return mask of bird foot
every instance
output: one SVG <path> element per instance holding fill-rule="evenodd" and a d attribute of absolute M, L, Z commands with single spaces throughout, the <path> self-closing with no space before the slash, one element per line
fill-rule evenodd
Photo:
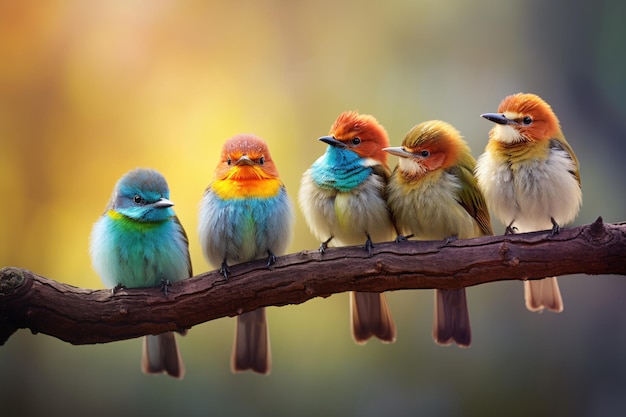
<path fill-rule="evenodd" d="M 505 235 L 514 234 L 518 231 L 518 228 L 511 225 L 514 223 L 512 222 L 506 227 L 505 231 Z"/>
<path fill-rule="evenodd" d="M 374 245 L 369 234 L 366 234 L 367 238 L 366 242 L 365 243 L 365 248 L 368 252 L 369 256 L 371 256 L 371 252 L 374 247 Z"/>
<path fill-rule="evenodd" d="M 113 296 L 117 292 L 118 292 L 123 289 L 127 289 L 126 288 L 123 284 L 119 283 L 113 288 L 112 289 L 111 291 Z"/>
<path fill-rule="evenodd" d="M 324 253 L 328 247 L 328 243 L 332 240 L 334 236 L 330 236 L 326 241 L 322 242 L 319 248 L 319 252 L 323 254 Z"/>
<path fill-rule="evenodd" d="M 274 253 L 270 250 L 268 250 L 267 267 L 267 268 L 271 268 L 269 267 L 276 262 L 276 257 Z"/>
<path fill-rule="evenodd" d="M 161 279 L 161 290 L 165 295 L 166 297 L 168 294 L 168 287 L 171 286 L 171 282 L 168 280 Z"/>
<path fill-rule="evenodd" d="M 395 239 L 395 243 L 398 243 L 406 241 L 410 239 L 410 238 L 414 236 L 415 235 L 411 234 L 406 236 L 402 235 L 398 235 Z"/>
<path fill-rule="evenodd" d="M 447 245 L 457 240 L 458 240 L 458 236 L 454 235 L 447 237 L 444 240 L 445 245 Z"/>
<path fill-rule="evenodd" d="M 560 228 L 559 224 L 555 221 L 555 219 L 551 217 L 551 220 L 553 227 L 552 226 L 550 237 L 552 237 L 560 233 Z"/>
<path fill-rule="evenodd" d="M 229 275 L 231 271 L 229 265 L 228 267 L 227 263 L 225 259 L 224 260 L 222 263 L 219 271 L 222 276 L 226 279 L 228 279 L 228 275 Z"/>

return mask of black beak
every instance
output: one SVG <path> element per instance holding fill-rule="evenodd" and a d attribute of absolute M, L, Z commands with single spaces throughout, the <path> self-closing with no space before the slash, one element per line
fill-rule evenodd
<path fill-rule="evenodd" d="M 503 125 L 514 123 L 514 121 L 509 119 L 504 116 L 504 114 L 494 113 L 485 113 L 480 116 L 492 122 Z"/>
<path fill-rule="evenodd" d="M 344 143 L 336 139 L 335 137 L 331 136 L 324 136 L 317 139 L 319 140 L 326 143 L 331 146 L 333 146 L 339 148 L 345 148 L 346 146 Z"/>

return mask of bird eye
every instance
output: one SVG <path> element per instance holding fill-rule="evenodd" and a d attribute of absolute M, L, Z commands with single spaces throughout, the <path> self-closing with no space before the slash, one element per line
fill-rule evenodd
<path fill-rule="evenodd" d="M 230 157 L 227 159 L 227 164 L 230 165 L 232 164 L 232 161 Z"/>
<path fill-rule="evenodd" d="M 263 156 L 262 155 L 259 159 L 259 164 L 262 165 L 264 164 L 265 160 Z"/>
<path fill-rule="evenodd" d="M 427 150 L 423 150 L 420 152 L 420 156 L 422 157 L 426 157 L 430 156 L 430 152 Z"/>
<path fill-rule="evenodd" d="M 525 116 L 522 121 L 523 124 L 526 125 L 530 125 L 532 122 L 532 118 L 529 116 Z"/>
<path fill-rule="evenodd" d="M 356 137 L 352 139 L 352 143 L 353 145 L 357 145 L 361 143 L 361 139 L 358 137 Z"/>
<path fill-rule="evenodd" d="M 142 200 L 141 196 L 137 195 L 135 195 L 133 199 L 133 201 L 137 204 L 141 203 L 142 201 Z"/>

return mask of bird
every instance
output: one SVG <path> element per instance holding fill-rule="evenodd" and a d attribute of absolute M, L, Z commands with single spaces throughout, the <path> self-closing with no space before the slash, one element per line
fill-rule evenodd
<path fill-rule="evenodd" d="M 387 199 L 400 234 L 397 242 L 412 237 L 422 240 L 463 239 L 493 235 L 489 213 L 484 197 L 478 187 L 473 171 L 476 162 L 472 155 L 469 147 L 457 129 L 448 123 L 438 120 L 430 120 L 415 125 L 406 135 L 400 147 L 385 147 L 384 151 L 400 158 L 389 180 Z M 433 325 L 433 338 L 438 345 L 449 345 L 455 343 L 462 348 L 471 345 L 471 328 L 465 288 L 447 290 L 435 289 L 435 305 Z"/>
<path fill-rule="evenodd" d="M 372 115 L 360 114 L 356 111 L 347 111 L 340 114 L 332 125 L 329 134 L 318 139 L 328 145 L 324 154 L 320 157 L 303 173 L 298 196 L 300 209 L 313 235 L 322 242 L 319 249 L 323 253 L 329 245 L 340 246 L 357 245 L 365 240 L 365 247 L 370 255 L 374 242 L 391 241 L 395 236 L 395 230 L 385 198 L 387 180 L 390 174 L 387 162 L 387 154 L 381 150 L 389 144 L 388 136 L 384 128 Z M 374 335 L 386 344 L 396 341 L 396 328 L 385 295 L 381 293 L 351 292 L 350 303 L 352 337 L 357 344 L 363 344 Z"/>
<path fill-rule="evenodd" d="M 476 169 L 478 182 L 494 215 L 506 226 L 505 234 L 549 230 L 552 237 L 558 234 L 562 225 L 572 222 L 577 215 L 582 204 L 582 193 L 578 160 L 572 148 L 566 140 L 557 117 L 549 104 L 536 94 L 519 93 L 505 97 L 501 102 L 496 113 L 485 113 L 480 116 L 496 124 L 489 132 L 489 139 L 484 152 L 478 159 Z M 524 282 L 526 307 L 531 311 L 541 311 L 545 308 L 555 312 L 563 312 L 563 303 L 556 277 Z"/>
<path fill-rule="evenodd" d="M 90 237 L 90 251 L 93 267 L 100 277 L 104 285 L 113 289 L 113 297 L 120 288 L 133 288 L 160 287 L 167 295 L 167 285 L 193 276 L 186 232 L 172 208 L 174 204 L 171 200 L 168 185 L 163 175 L 154 169 L 144 168 L 137 168 L 123 175 L 116 184 L 104 212 L 94 224 Z M 150 374 L 164 373 L 182 380 L 185 371 L 183 362 L 179 352 L 174 332 L 168 332 L 160 334 L 144 336 L 141 365 L 143 372 Z"/>
<path fill-rule="evenodd" d="M 259 259 L 266 259 L 268 269 L 276 260 L 276 254 L 282 254 L 290 244 L 294 220 L 294 209 L 270 152 L 267 143 L 261 138 L 252 134 L 237 134 L 225 142 L 212 181 L 205 190 L 200 204 L 198 231 L 204 256 L 211 265 L 217 267 L 226 280 L 231 273 L 231 265 Z M 265 307 L 238 315 L 231 359 L 231 369 L 234 373 L 250 370 L 262 374 L 268 374 L 271 370 L 271 352 Z"/>

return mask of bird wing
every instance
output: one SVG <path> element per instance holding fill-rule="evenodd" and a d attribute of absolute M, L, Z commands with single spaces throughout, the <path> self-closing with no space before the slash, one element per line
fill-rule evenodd
<path fill-rule="evenodd" d="M 177 225 L 182 238 L 185 243 L 185 244 L 188 249 L 188 237 L 182 225 L 177 216 L 174 216 L 173 219 L 174 221 Z M 189 277 L 193 277 L 192 266 L 189 250 L 187 250 L 187 266 L 188 264 Z"/>
<path fill-rule="evenodd" d="M 554 149 L 560 150 L 565 152 L 573 162 L 576 168 L 574 171 L 569 171 L 576 179 L 580 187 L 580 183 L 581 184 L 579 172 L 579 163 L 576 156 L 568 142 L 563 139 L 555 138 L 550 140 L 549 146 L 551 150 Z"/>
<path fill-rule="evenodd" d="M 381 164 L 376 165 L 372 166 L 373 174 L 381 176 L 384 180 L 385 187 L 382 191 L 382 195 L 383 199 L 387 202 L 388 200 L 388 188 L 389 180 L 391 176 L 389 169 Z M 387 206 L 388 212 L 397 237 L 400 235 L 400 228 L 399 228 L 393 212 L 387 203 Z M 394 171 L 398 169 L 397 166 Z"/>
<path fill-rule="evenodd" d="M 485 199 L 478 187 L 476 179 L 473 174 L 471 168 L 463 165 L 458 165 L 451 168 L 450 172 L 458 178 L 461 184 L 461 189 L 458 195 L 459 202 L 470 215 L 475 219 L 484 235 L 494 235 L 487 206 Z"/>
<path fill-rule="evenodd" d="M 369 166 L 373 169 L 373 174 L 379 175 L 384 178 L 386 184 L 388 181 L 390 176 L 390 172 L 388 168 L 381 164 L 377 164 Z"/>

